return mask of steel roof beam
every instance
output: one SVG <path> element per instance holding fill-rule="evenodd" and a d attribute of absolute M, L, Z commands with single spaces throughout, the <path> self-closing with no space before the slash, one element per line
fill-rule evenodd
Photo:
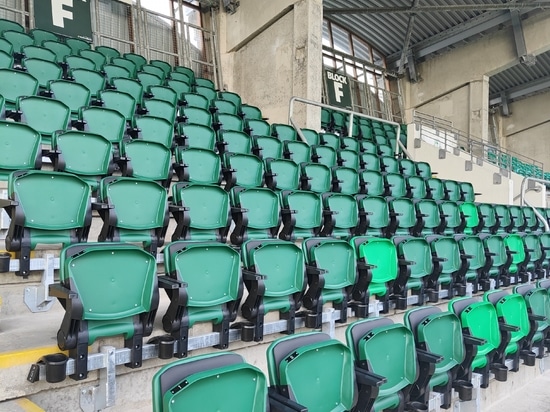
<path fill-rule="evenodd" d="M 490 96 L 489 103 L 490 106 L 501 105 L 503 102 L 502 94 L 504 93 L 508 102 L 510 102 L 531 94 L 538 93 L 546 90 L 550 88 L 550 76 L 547 76 L 504 91 L 496 93 Z"/>
<path fill-rule="evenodd" d="M 528 54 L 520 14 L 518 10 L 510 10 L 513 31 L 517 54 L 520 62 L 528 66 L 533 66 L 536 62 L 536 56 L 532 54 Z"/>

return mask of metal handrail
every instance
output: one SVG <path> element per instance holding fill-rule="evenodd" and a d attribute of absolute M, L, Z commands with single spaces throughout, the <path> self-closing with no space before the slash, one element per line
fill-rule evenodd
<path fill-rule="evenodd" d="M 550 227 L 547 220 L 542 215 L 536 208 L 529 204 L 525 198 L 525 195 L 527 191 L 528 182 L 531 181 L 543 184 L 548 185 L 550 184 L 550 180 L 541 179 L 537 178 L 529 177 L 524 177 L 521 184 L 520 197 L 520 206 L 527 206 L 532 208 L 534 212 L 537 217 L 543 223 L 546 232 L 550 232 Z"/>

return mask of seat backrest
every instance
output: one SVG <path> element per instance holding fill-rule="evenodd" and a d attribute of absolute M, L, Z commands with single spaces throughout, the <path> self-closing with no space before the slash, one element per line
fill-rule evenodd
<path fill-rule="evenodd" d="M 17 100 L 17 109 L 22 111 L 22 121 L 32 127 L 41 134 L 44 143 L 50 143 L 50 138 L 53 133 L 60 130 L 64 130 L 68 128 L 71 113 L 70 108 L 60 101 L 48 98 L 36 96 L 30 96 L 26 97 L 22 97 Z"/>
<path fill-rule="evenodd" d="M 222 159 L 222 164 L 225 170 L 231 170 L 231 175 L 230 182 L 226 182 L 226 187 L 229 188 L 236 185 L 243 187 L 261 187 L 263 184 L 264 170 L 262 161 L 256 155 L 237 153 L 225 153 Z"/>
<path fill-rule="evenodd" d="M 384 180 L 383 176 L 379 171 L 371 170 L 364 170 L 359 172 L 361 191 L 361 193 L 365 193 L 371 196 L 379 196 L 383 195 L 385 191 L 384 184 Z"/>
<path fill-rule="evenodd" d="M 291 140 L 297 140 L 297 135 L 296 131 L 292 126 L 278 123 L 271 124 L 271 129 L 272 133 L 271 134 L 277 137 L 282 141 Z"/>
<path fill-rule="evenodd" d="M 407 192 L 407 196 L 415 199 L 426 198 L 427 192 L 425 181 L 422 177 L 416 176 L 409 176 L 406 178 Z"/>
<path fill-rule="evenodd" d="M 176 118 L 177 112 L 177 106 L 171 103 L 164 100 L 154 98 L 150 99 L 144 99 L 144 106 L 148 112 L 147 114 L 150 116 L 162 118 L 166 120 L 172 124 L 174 124 Z"/>
<path fill-rule="evenodd" d="M 300 183 L 300 170 L 298 165 L 291 160 L 281 159 L 264 159 L 265 167 L 265 171 L 266 185 L 273 190 L 298 190 Z"/>
<path fill-rule="evenodd" d="M 61 79 L 63 72 L 62 68 L 56 63 L 38 58 L 25 58 L 23 61 L 23 65 L 29 74 L 30 74 L 38 80 L 40 88 L 46 89 L 49 81 L 54 80 Z"/>
<path fill-rule="evenodd" d="M 494 204 L 493 206 L 497 217 L 499 222 L 498 231 L 501 232 L 508 232 L 513 226 L 513 222 L 511 214 L 508 205 L 498 204 Z"/>
<path fill-rule="evenodd" d="M 427 179 L 432 177 L 432 173 L 430 164 L 426 162 L 415 162 L 418 176 L 422 177 L 425 179 Z"/>
<path fill-rule="evenodd" d="M 307 143 L 311 146 L 312 145 L 316 145 L 320 144 L 320 138 L 319 134 L 316 130 L 304 128 L 302 128 L 301 131 L 305 138 Z"/>
<path fill-rule="evenodd" d="M 322 164 L 330 168 L 337 165 L 337 155 L 335 150 L 329 146 L 320 145 L 312 147 L 312 153 L 311 157 L 314 162 Z"/>
<path fill-rule="evenodd" d="M 300 164 L 305 162 L 309 163 L 311 160 L 311 148 L 306 142 L 298 141 L 287 140 L 282 142 L 284 148 L 283 153 L 285 158 L 290 159 L 296 163 L 296 164 Z"/>
<path fill-rule="evenodd" d="M 182 108 L 182 113 L 186 120 L 185 121 L 186 124 L 197 124 L 210 127 L 212 126 L 212 115 L 208 110 L 192 106 Z"/>
<path fill-rule="evenodd" d="M 101 135 L 111 142 L 113 144 L 119 145 L 122 141 L 126 130 L 126 120 L 124 116 L 116 110 L 93 106 L 91 107 L 87 107 L 80 110 L 79 118 L 87 123 L 85 125 L 85 130 L 95 134 Z"/>
<path fill-rule="evenodd" d="M 174 152 L 176 163 L 182 164 L 182 169 L 175 168 L 180 181 L 187 181 L 192 183 L 207 184 L 219 184 L 221 179 L 221 164 L 219 156 L 211 150 L 191 147 L 187 148 L 177 147 Z"/>
<path fill-rule="evenodd" d="M 323 290 L 337 290 L 346 288 L 354 284 L 356 280 L 356 254 L 353 246 L 345 240 L 318 238 L 314 238 L 305 239 L 302 245 L 307 264 L 312 265 L 318 268 L 326 271 L 323 275 L 324 281 Z"/>
<path fill-rule="evenodd" d="M 428 193 L 428 198 L 436 200 L 443 200 L 445 197 L 444 185 L 442 180 L 437 178 L 431 178 L 431 177 L 426 180 L 426 182 Z"/>
<path fill-rule="evenodd" d="M 91 90 L 90 91 L 93 98 L 99 95 L 100 91 L 104 89 L 106 81 L 106 78 L 98 71 L 93 70 L 89 70 L 82 68 L 71 69 L 71 75 L 74 79 L 75 82 L 82 84 Z"/>
<path fill-rule="evenodd" d="M 421 279 L 433 272 L 433 265 L 430 247 L 426 240 L 420 237 L 411 237 L 407 236 L 403 238 L 399 237 L 394 237 L 394 243 L 396 243 L 398 258 L 412 263 L 406 267 L 410 269 L 409 279 Z"/>
<path fill-rule="evenodd" d="M 95 65 L 95 70 L 101 70 L 104 65 L 106 64 L 107 60 L 107 58 L 101 53 L 95 50 L 85 49 L 83 49 L 79 51 L 79 55 L 83 57 L 87 58 L 93 61 Z"/>
<path fill-rule="evenodd" d="M 415 162 L 409 159 L 406 159 L 402 158 L 404 159 L 399 159 L 399 169 L 404 175 L 409 176 L 417 176 L 417 173 L 416 166 Z"/>
<path fill-rule="evenodd" d="M 118 57 L 120 57 L 120 52 L 116 49 L 112 47 L 106 46 L 96 46 L 95 49 L 98 52 L 104 55 L 107 59 L 107 61 L 109 61 L 113 58 Z"/>
<path fill-rule="evenodd" d="M 131 175 L 136 178 L 153 180 L 161 184 L 162 186 L 167 187 L 172 179 L 172 155 L 170 149 L 161 143 L 153 142 L 140 139 L 136 139 L 123 143 L 121 149 L 121 153 L 130 159 L 131 169 Z"/>
<path fill-rule="evenodd" d="M 294 223 L 291 236 L 294 238 L 309 237 L 316 234 L 322 225 L 322 201 L 320 195 L 316 193 L 307 191 L 288 191 L 282 193 L 282 207 L 290 211 L 295 210 L 296 212 L 293 216 Z"/>
<path fill-rule="evenodd" d="M 158 65 L 148 64 L 144 64 L 141 68 L 141 72 L 144 73 L 151 74 L 157 77 L 161 80 L 161 84 L 165 80 L 166 76 L 166 72 L 164 68 L 163 68 Z"/>
<path fill-rule="evenodd" d="M 456 233 L 463 231 L 464 223 L 463 217 L 461 213 L 460 206 L 456 202 L 452 201 L 439 201 L 438 203 L 442 224 L 444 223 L 443 233 L 447 234 L 451 234 Z M 476 215 L 477 217 L 477 210 Z"/>
<path fill-rule="evenodd" d="M 253 135 L 271 135 L 271 126 L 267 121 L 260 119 L 253 118 L 249 118 L 245 117 L 245 130 L 248 134 Z"/>
<path fill-rule="evenodd" d="M 57 58 L 56 54 L 52 51 L 46 48 L 40 46 L 34 45 L 27 46 L 23 46 L 22 50 L 26 58 L 34 58 L 43 60 L 51 62 L 56 62 Z"/>
<path fill-rule="evenodd" d="M 2 37 L 12 44 L 14 53 L 22 53 L 24 46 L 34 45 L 34 39 L 29 35 L 24 32 L 11 30 L 6 30 L 2 32 Z"/>
<path fill-rule="evenodd" d="M 152 73 L 141 71 L 136 74 L 137 79 L 142 83 L 144 90 L 148 90 L 150 86 L 158 85 L 162 85 L 163 83 L 163 78 L 158 75 Z M 142 69 L 147 68 L 144 65 Z"/>
<path fill-rule="evenodd" d="M 340 166 L 344 166 L 356 170 L 358 169 L 360 165 L 359 157 L 356 151 L 346 149 L 342 149 L 337 151 L 337 161 Z"/>
<path fill-rule="evenodd" d="M 396 221 L 396 225 L 395 232 L 401 234 L 409 234 L 415 225 L 416 223 L 416 213 L 413 201 L 408 198 L 394 198 L 389 201 L 390 211 L 394 213 Z"/>
<path fill-rule="evenodd" d="M 152 95 L 154 99 L 161 100 L 171 104 L 172 106 L 176 106 L 178 103 L 178 99 L 182 92 L 177 92 L 173 87 L 155 85 L 149 87 L 149 91 Z"/>
<path fill-rule="evenodd" d="M 381 234 L 390 227 L 390 210 L 385 198 L 378 196 L 358 196 L 357 199 L 360 210 L 366 214 L 366 233 Z"/>
<path fill-rule="evenodd" d="M 10 173 L 17 170 L 34 169 L 40 169 L 42 164 L 41 147 L 41 138 L 39 133 L 29 126 L 19 123 L 4 121 L 0 121 L 0 146 L 2 149 L 0 152 L 0 180 L 7 181 Z"/>
<path fill-rule="evenodd" d="M 254 119 L 262 120 L 262 115 L 261 111 L 258 107 L 246 104 L 241 104 L 241 111 L 244 118 L 249 120 Z"/>
<path fill-rule="evenodd" d="M 398 197 L 404 197 L 407 195 L 407 191 L 406 182 L 404 176 L 398 173 L 386 173 L 383 175 L 385 188 L 385 192 L 387 196 Z"/>
<path fill-rule="evenodd" d="M 66 37 L 65 42 L 71 49 L 73 54 L 77 54 L 82 50 L 89 50 L 91 47 L 90 43 L 87 42 L 83 40 L 76 38 L 67 38 Z"/>
<path fill-rule="evenodd" d="M 134 121 L 137 128 L 140 129 L 139 138 L 143 140 L 162 144 L 167 148 L 172 148 L 174 145 L 174 131 L 173 124 L 165 119 L 152 116 L 139 116 L 141 117 L 136 117 Z"/>
<path fill-rule="evenodd" d="M 125 58 L 119 57 L 113 57 L 111 60 L 111 64 L 115 66 L 118 66 L 127 70 L 128 74 L 126 77 L 133 78 L 135 78 L 137 73 L 136 64 L 132 61 Z M 107 71 L 104 66 L 104 69 L 109 78 L 110 79 L 112 78 L 111 77 Z M 126 76 L 119 76 L 121 77 L 125 77 Z"/>
<path fill-rule="evenodd" d="M 25 28 L 20 24 L 17 22 L 13 20 L 5 19 L 0 19 L 0 34 L 1 32 L 10 30 L 11 31 L 15 31 L 23 33 L 25 32 Z"/>
<path fill-rule="evenodd" d="M 166 87 L 170 88 L 176 92 L 179 99 L 182 99 L 183 94 L 190 93 L 192 89 L 190 84 L 186 82 L 179 80 L 173 79 L 170 79 L 166 80 Z M 153 85 L 149 88 L 156 87 L 160 87 L 157 85 Z"/>
<path fill-rule="evenodd" d="M 493 290 L 485 292 L 483 299 L 489 302 L 495 307 L 498 316 L 501 321 L 509 325 L 515 326 L 519 328 L 519 330 L 511 332 L 511 342 L 516 343 L 527 336 L 530 330 L 530 324 L 526 301 L 520 293 L 513 293 L 511 294 L 506 291 L 498 290 Z"/>
<path fill-rule="evenodd" d="M 143 96 L 144 90 L 142 84 L 136 80 L 126 77 L 115 77 L 111 79 L 111 84 L 115 87 L 117 91 L 125 92 L 132 96 L 138 104 L 143 104 Z"/>
<path fill-rule="evenodd" d="M 340 167 L 336 167 L 332 169 L 333 180 L 333 184 L 332 191 L 345 194 L 352 195 L 359 193 L 360 189 L 359 179 L 359 175 L 355 169 L 347 167 L 342 166 Z"/>
<path fill-rule="evenodd" d="M 136 65 L 136 69 L 139 71 L 143 65 L 147 64 L 147 62 L 146 58 L 138 54 L 134 53 L 124 53 L 123 56 L 126 59 L 131 61 Z"/>
<path fill-rule="evenodd" d="M 346 238 L 354 234 L 359 222 L 359 211 L 357 201 L 352 195 L 340 193 L 327 193 L 322 195 L 324 210 L 326 211 L 337 212 L 330 216 L 325 216 L 324 226 L 322 232 L 323 236 L 330 236 L 340 238 Z"/>
<path fill-rule="evenodd" d="M 91 94 L 90 90 L 85 86 L 78 83 L 62 80 L 56 80 L 50 82 L 48 86 L 49 90 L 53 93 L 53 97 L 67 105 L 75 116 L 78 114 L 80 108 L 84 106 L 88 106 L 90 102 Z"/>
<path fill-rule="evenodd" d="M 178 132 L 183 138 L 183 146 L 190 148 L 199 148 L 203 149 L 214 150 L 216 146 L 216 135 L 214 130 L 209 125 L 197 124 L 192 123 L 188 124 L 180 123 L 178 126 Z"/>
<path fill-rule="evenodd" d="M 451 236 L 441 236 L 435 235 L 433 236 L 428 236 L 427 240 L 430 244 L 431 250 L 434 255 L 443 259 L 440 263 L 441 267 L 441 274 L 452 274 L 458 271 L 461 267 L 460 252 L 457 241 Z"/>
<path fill-rule="evenodd" d="M 332 183 L 332 177 L 331 170 L 326 166 L 322 164 L 312 163 L 304 163 L 301 165 L 302 177 L 302 190 L 309 190 L 318 193 L 322 193 L 330 191 Z"/>
<path fill-rule="evenodd" d="M 148 63 L 153 66 L 156 66 L 162 69 L 165 74 L 165 77 L 168 77 L 172 70 L 172 68 L 171 64 L 163 60 L 152 60 Z M 142 65 L 142 66 L 147 63 L 145 61 Z M 138 56 L 141 57 L 143 56 Z"/>
<path fill-rule="evenodd" d="M 1 68 L 0 71 L 0 75 L 3 80 L 0 84 L 0 93 L 5 99 L 7 104 L 11 104 L 11 108 L 15 108 L 15 104 L 19 96 L 31 96 L 36 95 L 39 85 L 38 80 L 30 74 L 21 71 Z"/>
<path fill-rule="evenodd" d="M 132 121 L 134 115 L 136 110 L 136 106 L 137 102 L 131 95 L 127 93 L 114 90 L 104 90 L 99 93 L 100 99 L 103 101 L 105 109 L 106 108 L 112 109 L 117 111 L 123 115 L 128 122 Z"/>
<path fill-rule="evenodd" d="M 437 202 L 431 199 L 421 199 L 414 202 L 414 203 L 417 214 L 417 224 L 414 231 L 419 235 L 422 234 L 426 235 L 437 231 L 441 224 L 441 217 L 437 203 Z"/>
<path fill-rule="evenodd" d="M 220 148 L 220 152 L 228 152 L 237 153 L 248 154 L 252 153 L 252 138 L 247 134 L 243 132 L 232 130 L 220 130 L 218 133 L 218 147 Z"/>
<path fill-rule="evenodd" d="M 34 29 L 30 30 L 29 34 L 33 37 L 34 40 L 36 45 L 42 45 L 44 41 L 59 41 L 59 39 L 57 35 L 56 34 L 46 30 L 34 28 Z"/>
<path fill-rule="evenodd" d="M 275 137 L 271 136 L 257 135 L 253 135 L 253 147 L 252 149 L 254 154 L 263 159 L 273 158 L 275 159 L 279 159 L 283 157 L 283 143 Z"/>
<path fill-rule="evenodd" d="M 386 283 L 396 279 L 398 271 L 397 252 L 395 246 L 391 240 L 383 238 L 366 236 L 368 237 L 354 237 L 351 241 L 355 246 L 358 258 L 363 258 L 368 265 L 373 265 L 372 272 L 372 279 L 371 283 Z"/>
<path fill-rule="evenodd" d="M 483 242 L 477 235 L 471 235 L 467 236 L 459 236 L 458 241 L 461 253 L 468 256 L 468 270 L 475 271 L 484 267 L 486 263 L 486 257 Z"/>

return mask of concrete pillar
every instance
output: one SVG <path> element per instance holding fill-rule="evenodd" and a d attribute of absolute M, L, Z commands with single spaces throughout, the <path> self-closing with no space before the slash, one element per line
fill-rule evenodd
<path fill-rule="evenodd" d="M 489 102 L 489 76 L 484 75 L 479 79 L 474 80 L 469 83 L 469 124 L 468 133 L 473 140 L 479 140 L 485 143 L 489 142 L 488 126 L 489 112 L 488 108 Z"/>

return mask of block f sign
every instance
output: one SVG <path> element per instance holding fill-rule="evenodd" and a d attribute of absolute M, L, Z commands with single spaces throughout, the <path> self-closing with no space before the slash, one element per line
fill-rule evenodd
<path fill-rule="evenodd" d="M 62 6 L 66 6 L 72 9 L 73 5 L 73 0 L 51 0 L 52 8 L 52 21 L 54 26 L 65 28 L 64 19 L 73 20 L 73 12 L 69 10 L 65 10 Z"/>

